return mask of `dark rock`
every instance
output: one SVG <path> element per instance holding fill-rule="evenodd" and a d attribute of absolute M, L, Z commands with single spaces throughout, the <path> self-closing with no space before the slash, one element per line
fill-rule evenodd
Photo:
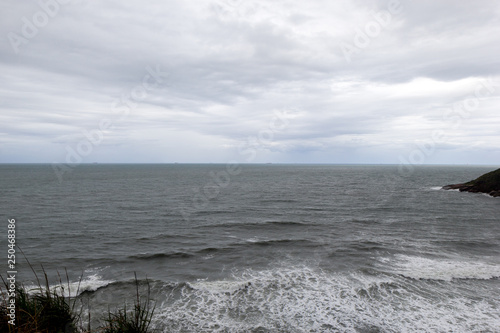
<path fill-rule="evenodd" d="M 450 190 L 457 189 L 461 192 L 486 193 L 494 197 L 500 197 L 500 169 L 499 169 L 483 175 L 476 179 L 466 183 L 458 184 L 446 185 L 441 188 L 445 190 Z"/>
<path fill-rule="evenodd" d="M 447 185 L 442 187 L 442 189 L 446 190 L 450 190 L 459 189 L 463 187 L 465 185 L 463 184 L 455 184 L 451 185 Z"/>

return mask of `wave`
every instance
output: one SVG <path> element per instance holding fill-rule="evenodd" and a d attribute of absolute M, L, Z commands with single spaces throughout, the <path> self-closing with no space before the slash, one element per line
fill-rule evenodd
<path fill-rule="evenodd" d="M 351 223 L 365 225 L 371 225 L 380 224 L 380 221 L 379 221 L 372 219 L 364 219 L 352 218 L 354 219 L 349 219 L 345 222 Z"/>
<path fill-rule="evenodd" d="M 113 280 L 109 280 L 103 279 L 100 275 L 96 274 L 89 276 L 81 281 L 82 282 L 74 282 L 70 284 L 70 288 L 73 290 L 77 290 L 79 284 L 79 293 L 81 293 L 87 291 L 94 291 L 105 286 L 109 285 L 109 284 L 114 282 Z"/>
<path fill-rule="evenodd" d="M 321 245 L 316 242 L 310 240 L 304 239 L 265 239 L 254 237 L 252 238 L 244 239 L 243 242 L 235 242 L 219 247 L 211 247 L 203 249 L 196 251 L 196 253 L 204 254 L 213 252 L 229 250 L 233 251 L 237 249 L 244 249 L 249 247 L 258 246 L 271 246 L 294 245 L 299 245 L 305 247 L 315 247 Z"/>
<path fill-rule="evenodd" d="M 318 243 L 304 239 L 271 239 L 249 238 L 250 239 L 245 239 L 235 242 L 223 244 L 217 247 L 209 247 L 195 250 L 191 253 L 181 251 L 175 252 L 141 253 L 128 256 L 127 259 L 132 260 L 154 260 L 177 259 L 189 259 L 200 255 L 213 254 L 217 252 L 225 252 L 230 251 L 232 252 L 238 250 L 242 251 L 250 247 L 277 246 L 293 246 L 295 245 L 305 247 L 314 247 L 319 246 Z"/>
<path fill-rule="evenodd" d="M 258 202 L 263 203 L 294 203 L 299 202 L 295 199 L 262 199 Z"/>
<path fill-rule="evenodd" d="M 500 314 L 497 310 L 498 302 L 482 298 L 473 289 L 471 298 L 452 289 L 447 293 L 442 284 L 410 281 L 406 278 L 395 275 L 355 272 L 337 273 L 324 271 L 316 267 L 283 262 L 272 268 L 260 270 L 248 269 L 234 272 L 231 277 L 213 280 L 179 281 L 148 280 L 156 298 L 162 297 L 157 304 L 152 324 L 161 331 L 190 332 L 367 332 L 447 332 L 452 331 L 463 332 L 500 331 Z M 105 280 L 95 274 L 82 279 L 80 295 L 91 297 L 95 312 L 104 311 L 112 304 L 120 304 L 125 296 L 135 290 L 136 280 L 113 281 Z M 415 257 L 397 256 L 397 262 L 414 261 Z M 140 280 L 138 285 L 145 286 L 146 280 Z M 76 287 L 77 281 L 69 285 Z"/>
<path fill-rule="evenodd" d="M 318 244 L 309 240 L 303 239 L 284 239 L 264 240 L 260 240 L 255 238 L 251 238 L 246 240 L 247 242 L 257 246 L 263 246 L 284 245 L 294 245 L 309 246 L 315 246 L 313 247 L 319 246 Z"/>
<path fill-rule="evenodd" d="M 208 247 L 210 248 L 205 248 L 197 251 L 196 253 L 201 254 L 208 254 L 213 253 L 215 252 L 230 249 L 227 247 L 222 247 L 218 248 L 212 247 Z"/>
<path fill-rule="evenodd" d="M 200 229 L 211 228 L 245 228 L 266 227 L 270 226 L 273 227 L 284 227 L 288 226 L 307 227 L 317 226 L 319 224 L 312 223 L 308 223 L 292 221 L 265 221 L 261 222 L 248 222 L 250 223 L 242 222 L 229 222 L 221 223 L 206 225 L 202 225 L 193 227 L 193 229 L 197 229 L 202 228 Z"/>
<path fill-rule="evenodd" d="M 465 279 L 486 280 L 500 278 L 500 266 L 499 264 L 476 261 L 469 259 L 464 260 L 443 258 L 435 259 L 416 256 L 402 255 L 396 255 L 394 260 L 382 260 L 386 263 L 392 261 L 393 272 L 409 278 L 419 280 L 429 280 L 448 281 Z"/>
<path fill-rule="evenodd" d="M 145 260 L 170 258 L 168 259 L 180 258 L 184 259 L 193 257 L 194 255 L 189 253 L 183 252 L 174 252 L 170 253 L 144 253 L 128 256 L 129 259 L 140 259 Z"/>
<path fill-rule="evenodd" d="M 434 187 L 430 187 L 429 189 L 435 191 L 442 190 L 442 186 L 432 186 Z"/>
<path fill-rule="evenodd" d="M 158 233 L 147 236 L 142 236 L 136 239 L 139 241 L 145 241 L 163 239 L 171 239 L 177 241 L 185 239 L 189 239 L 190 240 L 198 238 L 198 236 L 194 235 L 189 235 L 183 234 L 185 235 L 179 234 L 167 234 L 163 233 L 157 234 Z"/>
<path fill-rule="evenodd" d="M 71 296 L 76 296 L 80 295 L 84 293 L 91 293 L 96 291 L 101 288 L 105 287 L 115 282 L 116 281 L 103 279 L 100 275 L 96 274 L 92 274 L 80 280 L 71 282 L 64 282 L 50 285 L 49 287 L 51 291 L 53 291 L 60 295 Z M 27 285 L 26 290 L 31 294 L 35 294 L 40 292 L 40 287 L 35 285 Z M 46 289 L 43 285 L 42 290 Z"/>
<path fill-rule="evenodd" d="M 83 290 L 78 295 L 84 295 L 82 294 L 90 295 L 98 291 L 103 291 L 107 289 L 123 290 L 127 288 L 135 289 L 139 285 L 147 286 L 148 285 L 161 285 L 164 290 L 172 289 L 181 288 L 188 286 L 188 283 L 184 282 L 177 283 L 175 282 L 170 282 L 166 283 L 160 280 L 144 279 L 129 279 L 130 280 L 114 281 L 102 281 L 108 283 L 102 283 L 95 288 Z"/>
<path fill-rule="evenodd" d="M 406 280 L 395 276 L 381 275 L 377 276 L 352 272 L 343 274 L 326 272 L 306 266 L 287 265 L 260 271 L 250 269 L 236 273 L 231 278 L 213 281 L 203 280 L 186 284 L 173 300 L 161 304 L 154 319 L 165 331 L 190 332 L 328 332 L 336 331 L 349 332 L 399 332 L 498 331 L 500 327 L 500 315 L 497 310 L 497 305 L 487 301 L 470 299 L 452 292 L 447 296 L 440 292 L 441 298 L 436 299 L 438 287 L 428 286 L 427 290 L 420 290 Z"/>
<path fill-rule="evenodd" d="M 301 222 L 287 221 L 268 221 L 263 224 L 269 225 L 284 226 L 307 226 L 309 227 L 315 224 L 310 224 Z"/>
<path fill-rule="evenodd" d="M 401 332 L 458 331 L 463 332 L 496 331 L 500 330 L 500 317 L 495 302 L 467 297 L 452 290 L 447 298 L 442 289 L 442 285 L 426 285 L 422 289 L 403 278 L 387 275 L 363 274 L 358 272 L 336 273 L 306 266 L 283 263 L 271 269 L 235 271 L 232 277 L 223 279 L 173 282 L 174 281 L 147 280 L 153 287 L 155 297 L 159 297 L 159 291 L 166 298 L 158 302 L 153 319 L 153 326 L 165 331 L 188 332 L 331 332 L 335 331 L 352 332 Z M 117 281 L 104 280 L 96 274 L 82 279 L 79 294 L 91 298 L 97 312 L 121 301 L 129 289 L 134 291 L 136 284 L 135 280 Z M 73 282 L 69 285 L 76 290 L 78 282 Z M 146 280 L 140 280 L 139 284 L 144 287 Z"/>
<path fill-rule="evenodd" d="M 347 247 L 340 247 L 336 249 L 335 250 L 330 256 L 334 256 L 337 253 L 347 253 L 368 252 L 383 251 L 387 251 L 388 248 L 386 244 L 380 242 L 368 241 L 356 241 L 358 242 L 354 242 Z"/>
<path fill-rule="evenodd" d="M 491 250 L 495 250 L 498 246 L 495 241 L 490 241 L 482 239 L 481 240 L 470 240 L 466 241 L 460 240 L 442 240 L 432 241 L 433 244 L 437 244 L 439 246 L 446 246 L 450 247 L 450 246 L 454 249 L 456 248 L 464 250 L 485 250 L 483 249 Z"/>

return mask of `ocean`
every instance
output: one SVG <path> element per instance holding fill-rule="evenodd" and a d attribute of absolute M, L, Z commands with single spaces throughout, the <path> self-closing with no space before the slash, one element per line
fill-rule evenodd
<path fill-rule="evenodd" d="M 152 325 L 162 332 L 500 332 L 500 200 L 486 195 L 440 190 L 443 185 L 468 181 L 497 168 L 482 166 L 419 166 L 404 170 L 396 165 L 234 165 L 216 164 L 114 165 L 88 164 L 76 165 L 59 180 L 51 165 L 5 165 L 0 165 L 0 210 L 4 220 L 3 235 L 7 235 L 7 219 L 16 219 L 17 280 L 27 286 L 36 285 L 36 280 L 20 249 L 39 275 L 42 266 L 54 286 L 62 278 L 78 296 L 84 313 L 91 311 L 91 320 L 96 320 L 109 310 L 134 301 L 136 291 L 135 272 L 142 295 L 148 287 L 156 305 Z M 2 277 L 7 269 L 7 236 L 1 238 L 0 248 L 5 252 Z"/>

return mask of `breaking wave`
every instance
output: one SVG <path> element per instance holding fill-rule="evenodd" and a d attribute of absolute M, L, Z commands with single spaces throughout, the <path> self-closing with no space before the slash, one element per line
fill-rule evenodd
<path fill-rule="evenodd" d="M 459 331 L 463 332 L 492 331 L 500 329 L 500 316 L 496 305 L 488 302 L 461 297 L 441 295 L 437 299 L 427 285 L 418 286 L 396 276 L 382 275 L 367 275 L 359 273 L 341 274 L 329 273 L 302 266 L 298 267 L 284 267 L 262 271 L 248 270 L 234 274 L 233 279 L 213 281 L 203 280 L 191 283 L 181 288 L 177 298 L 162 302 L 154 319 L 157 326 L 179 332 L 383 332 L 440 332 Z"/>

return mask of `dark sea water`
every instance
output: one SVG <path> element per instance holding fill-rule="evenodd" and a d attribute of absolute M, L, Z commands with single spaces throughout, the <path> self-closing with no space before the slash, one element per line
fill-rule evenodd
<path fill-rule="evenodd" d="M 153 326 L 165 332 L 500 332 L 500 199 L 484 195 L 440 190 L 442 185 L 470 180 L 496 168 L 465 166 L 421 166 L 400 174 L 397 166 L 245 165 L 235 168 L 224 165 L 180 165 L 78 165 L 59 182 L 50 165 L 0 165 L 1 210 L 6 236 L 8 217 L 17 219 L 16 242 L 39 273 L 42 264 L 56 286 L 58 270 L 65 277 L 65 267 L 74 293 L 81 276 L 80 300 L 91 304 L 92 318 L 97 318 L 111 308 L 133 301 L 135 293 L 134 271 L 144 292 L 147 278 L 156 304 Z M 18 251 L 18 280 L 29 286 L 36 282 L 32 271 Z M 7 253 L 7 236 L 1 238 L 1 248 Z"/>

